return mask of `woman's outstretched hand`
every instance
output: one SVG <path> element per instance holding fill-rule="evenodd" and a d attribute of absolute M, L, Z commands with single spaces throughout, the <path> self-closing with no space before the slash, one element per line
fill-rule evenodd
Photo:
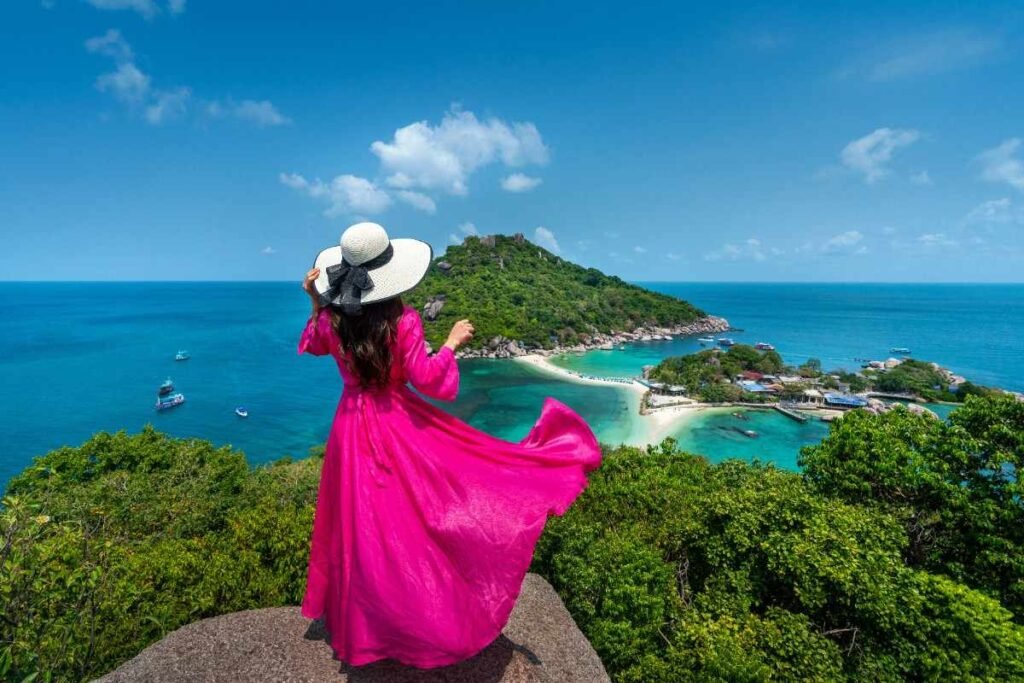
<path fill-rule="evenodd" d="M 474 331 L 474 327 L 469 321 L 464 319 L 455 323 L 444 345 L 454 351 L 460 346 L 466 343 L 473 337 Z"/>
<path fill-rule="evenodd" d="M 313 312 L 314 314 L 318 312 L 320 307 L 319 302 L 319 296 L 315 288 L 314 283 L 320 273 L 320 268 L 314 268 L 308 271 L 302 283 L 302 287 L 309 296 L 313 306 Z"/>

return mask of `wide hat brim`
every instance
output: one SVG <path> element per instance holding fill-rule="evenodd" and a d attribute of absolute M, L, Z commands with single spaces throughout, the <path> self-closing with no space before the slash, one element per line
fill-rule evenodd
<path fill-rule="evenodd" d="M 383 265 L 368 271 L 374 287 L 362 292 L 361 303 L 366 304 L 387 300 L 412 289 L 425 277 L 432 260 L 432 247 L 426 242 L 409 238 L 398 238 L 389 240 L 394 253 L 390 260 Z M 342 263 L 342 249 L 340 245 L 326 248 L 317 255 L 313 267 L 321 271 L 314 283 L 317 294 L 324 294 L 329 288 L 327 267 Z"/>

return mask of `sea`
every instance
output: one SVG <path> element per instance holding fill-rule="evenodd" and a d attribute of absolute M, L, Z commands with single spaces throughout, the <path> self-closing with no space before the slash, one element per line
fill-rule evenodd
<path fill-rule="evenodd" d="M 0 283 L 0 488 L 35 457 L 62 446 L 77 445 L 99 430 L 136 432 L 148 423 L 174 436 L 202 438 L 243 450 L 253 465 L 287 456 L 301 457 L 326 439 L 342 385 L 332 359 L 297 355 L 295 346 L 309 312 L 307 299 L 294 282 L 92 283 Z M 1024 392 L 1024 285 L 676 283 L 650 282 L 641 285 L 688 300 L 710 313 L 726 317 L 737 330 L 728 335 L 741 342 L 774 344 L 787 362 L 797 364 L 816 356 L 826 369 L 858 367 L 860 358 L 887 358 L 891 347 L 908 346 L 917 358 L 936 361 L 978 383 Z M 636 443 L 644 439 L 633 395 L 617 388 L 570 383 L 523 364 L 499 360 L 460 360 L 462 379 L 459 399 L 446 408 L 476 427 L 508 440 L 522 439 L 536 419 L 545 396 L 553 396 L 579 411 L 605 444 Z M 828 425 L 814 420 L 801 424 L 775 413 L 708 410 L 684 422 L 673 435 L 685 449 L 716 461 L 733 457 L 796 469 L 800 447 L 822 440 Z M 665 357 L 702 349 L 695 338 L 630 344 L 623 349 L 561 356 L 555 362 L 577 371 L 602 376 L 630 376 Z M 154 408 L 157 386 L 169 377 L 187 398 L 185 405 L 158 413 Z M 756 430 L 758 438 L 748 438 L 732 427 Z M 190 360 L 174 361 L 178 350 L 188 350 Z M 248 419 L 234 414 L 238 405 L 249 409 Z"/>

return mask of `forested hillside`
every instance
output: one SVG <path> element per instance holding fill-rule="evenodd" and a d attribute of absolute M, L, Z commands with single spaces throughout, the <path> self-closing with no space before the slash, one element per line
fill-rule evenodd
<path fill-rule="evenodd" d="M 597 332 L 605 334 L 631 330 L 644 325 L 671 327 L 691 323 L 704 316 L 704 312 L 684 301 L 644 289 L 593 268 L 583 268 L 543 249 L 520 236 L 495 236 L 469 237 L 460 245 L 450 246 L 444 255 L 435 259 L 426 278 L 415 290 L 405 296 L 407 302 L 422 311 L 428 302 L 436 302 L 437 314 L 425 316 L 426 336 L 435 347 L 443 342 L 452 324 L 459 319 L 470 318 L 475 325 L 477 333 L 470 347 L 480 347 L 498 335 L 535 347 L 574 344 Z"/>

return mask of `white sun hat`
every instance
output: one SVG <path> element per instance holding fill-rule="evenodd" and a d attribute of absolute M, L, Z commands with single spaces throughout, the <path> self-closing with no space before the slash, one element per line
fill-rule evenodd
<path fill-rule="evenodd" d="M 432 247 L 425 242 L 414 239 L 390 239 L 382 225 L 370 222 L 353 224 L 342 233 L 339 246 L 328 247 L 319 253 L 313 266 L 321 270 L 314 284 L 321 305 L 339 306 L 345 314 L 356 315 L 362 312 L 362 305 L 390 299 L 414 288 L 424 277 L 431 263 Z"/>

